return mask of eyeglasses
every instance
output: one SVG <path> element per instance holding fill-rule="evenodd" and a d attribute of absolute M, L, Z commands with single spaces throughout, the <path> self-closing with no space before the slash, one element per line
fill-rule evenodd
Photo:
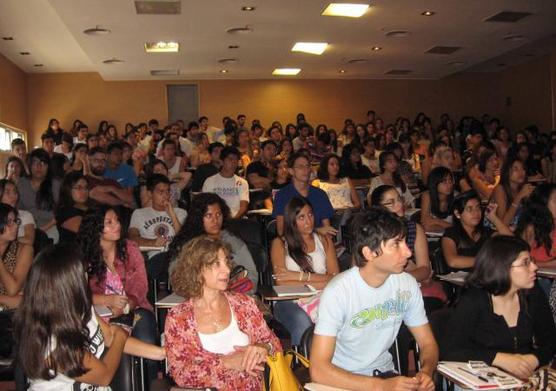
<path fill-rule="evenodd" d="M 522 263 L 514 265 L 513 264 L 509 267 L 515 268 L 513 267 L 528 267 L 532 264 L 536 264 L 536 262 L 533 258 L 529 258 L 525 260 Z"/>
<path fill-rule="evenodd" d="M 397 197 L 397 198 L 390 200 L 387 201 L 381 204 L 383 206 L 387 207 L 391 207 L 395 205 L 397 203 L 403 203 L 403 199 L 401 197 Z"/>

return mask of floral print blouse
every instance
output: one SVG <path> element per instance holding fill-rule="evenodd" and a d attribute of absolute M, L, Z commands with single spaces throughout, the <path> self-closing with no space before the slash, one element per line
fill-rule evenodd
<path fill-rule="evenodd" d="M 220 391 L 234 390 L 251 391 L 260 391 L 262 384 L 262 374 L 256 377 L 240 371 L 225 368 L 221 360 L 222 355 L 209 352 L 203 349 L 197 330 L 197 326 L 194 314 L 193 299 L 189 299 L 180 305 L 173 308 L 169 311 L 165 324 L 166 349 L 169 373 L 179 387 L 214 387 Z M 225 295 L 237 321 L 240 330 L 248 335 L 250 344 L 263 343 L 271 343 L 275 352 L 282 350 L 279 340 L 269 328 L 254 301 L 251 297 L 241 294 L 225 292 Z"/>

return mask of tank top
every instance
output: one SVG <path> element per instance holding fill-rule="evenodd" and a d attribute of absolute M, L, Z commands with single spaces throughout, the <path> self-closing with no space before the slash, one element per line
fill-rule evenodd
<path fill-rule="evenodd" d="M 174 175 L 178 174 L 180 169 L 181 161 L 182 158 L 178 156 L 175 161 L 174 165 L 172 167 L 168 167 L 168 175 L 170 178 Z"/>
<path fill-rule="evenodd" d="M 348 178 L 342 178 L 339 183 L 333 183 L 321 181 L 319 183 L 319 188 L 325 191 L 334 209 L 341 209 L 352 208 L 353 204 L 351 200 L 351 189 L 349 185 Z"/>
<path fill-rule="evenodd" d="M 320 274 L 326 274 L 326 254 L 322 243 L 318 234 L 313 232 L 313 236 L 315 244 L 315 250 L 312 252 L 307 254 L 310 258 L 310 263 L 314 272 Z M 286 251 L 286 255 L 285 259 L 286 269 L 290 271 L 299 271 L 301 270 L 299 266 L 289 254 L 287 247 L 287 243 L 285 243 Z"/>
<path fill-rule="evenodd" d="M 225 355 L 231 353 L 235 350 L 233 346 L 245 346 L 249 344 L 249 337 L 239 329 L 233 310 L 230 307 L 231 315 L 231 320 L 228 326 L 224 329 L 218 332 L 211 334 L 205 334 L 198 332 L 198 333 L 203 349 L 212 353 Z"/>

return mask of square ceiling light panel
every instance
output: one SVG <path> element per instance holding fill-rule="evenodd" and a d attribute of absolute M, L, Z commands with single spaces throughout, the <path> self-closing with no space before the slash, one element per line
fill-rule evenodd
<path fill-rule="evenodd" d="M 327 49 L 328 45 L 328 43 L 305 42 L 297 42 L 290 51 L 295 52 L 300 52 L 318 55 L 320 55 Z"/>
<path fill-rule="evenodd" d="M 146 42 L 145 45 L 145 49 L 147 53 L 174 53 L 179 51 L 179 43 L 175 42 Z"/>
<path fill-rule="evenodd" d="M 277 68 L 271 73 L 274 75 L 279 75 L 294 76 L 300 73 L 301 69 L 299 68 Z"/>
<path fill-rule="evenodd" d="M 369 8 L 369 4 L 357 3 L 330 3 L 324 10 L 321 15 L 328 16 L 336 16 L 351 17 L 355 18 L 363 16 Z"/>

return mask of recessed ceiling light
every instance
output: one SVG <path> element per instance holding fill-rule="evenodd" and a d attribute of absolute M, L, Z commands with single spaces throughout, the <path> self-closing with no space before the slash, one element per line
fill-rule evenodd
<path fill-rule="evenodd" d="M 271 73 L 274 75 L 288 75 L 290 76 L 299 74 L 301 70 L 300 68 L 277 68 Z"/>
<path fill-rule="evenodd" d="M 5 36 L 7 37 L 2 37 L 2 39 L 6 41 L 10 41 L 14 40 L 14 38 L 10 36 Z"/>
<path fill-rule="evenodd" d="M 340 69 L 339 72 L 341 74 L 345 74 L 346 72 L 346 70 L 342 69 Z"/>
<path fill-rule="evenodd" d="M 404 38 L 410 35 L 410 32 L 402 30 L 395 30 L 393 31 L 388 32 L 385 34 L 387 37 L 396 38 Z"/>
<path fill-rule="evenodd" d="M 221 72 L 219 73 L 225 74 L 229 72 L 227 69 L 223 69 L 219 71 Z"/>
<path fill-rule="evenodd" d="M 247 34 L 253 32 L 253 30 L 251 27 L 247 26 L 243 27 L 241 27 L 231 28 L 227 30 L 227 33 L 232 34 Z"/>
<path fill-rule="evenodd" d="M 41 64 L 34 64 L 34 67 L 42 67 L 45 65 Z"/>
<path fill-rule="evenodd" d="M 30 55 L 30 52 L 20 52 L 20 55 Z"/>
<path fill-rule="evenodd" d="M 327 16 L 332 16 L 355 17 L 360 17 L 365 14 L 369 7 L 369 4 L 353 3 L 330 3 L 320 15 Z"/>
<path fill-rule="evenodd" d="M 255 9 L 255 7 L 253 6 L 244 6 L 240 9 L 243 11 L 254 11 Z"/>
<path fill-rule="evenodd" d="M 113 58 L 105 60 L 104 59 L 103 63 L 108 65 L 119 64 L 124 62 L 125 61 L 116 58 Z"/>
<path fill-rule="evenodd" d="M 82 32 L 88 35 L 105 35 L 110 33 L 112 31 L 111 30 L 103 28 L 101 28 L 98 24 L 96 27 L 87 29 Z"/>
<path fill-rule="evenodd" d="M 161 42 L 146 42 L 144 46 L 147 53 L 159 53 L 178 52 L 179 50 L 179 43 L 175 42 L 165 42 L 159 41 Z"/>
<path fill-rule="evenodd" d="M 229 45 L 228 48 L 231 49 L 238 49 L 239 47 L 239 45 Z"/>
<path fill-rule="evenodd" d="M 380 51 L 382 48 L 378 46 L 374 46 L 370 49 L 373 51 Z"/>
<path fill-rule="evenodd" d="M 420 15 L 427 16 L 432 16 L 436 13 L 434 11 L 430 11 L 429 10 L 422 12 L 422 14 Z"/>
<path fill-rule="evenodd" d="M 291 51 L 296 52 L 302 52 L 311 54 L 320 55 L 327 49 L 328 45 L 328 43 L 305 42 L 298 42 L 292 47 Z"/>

